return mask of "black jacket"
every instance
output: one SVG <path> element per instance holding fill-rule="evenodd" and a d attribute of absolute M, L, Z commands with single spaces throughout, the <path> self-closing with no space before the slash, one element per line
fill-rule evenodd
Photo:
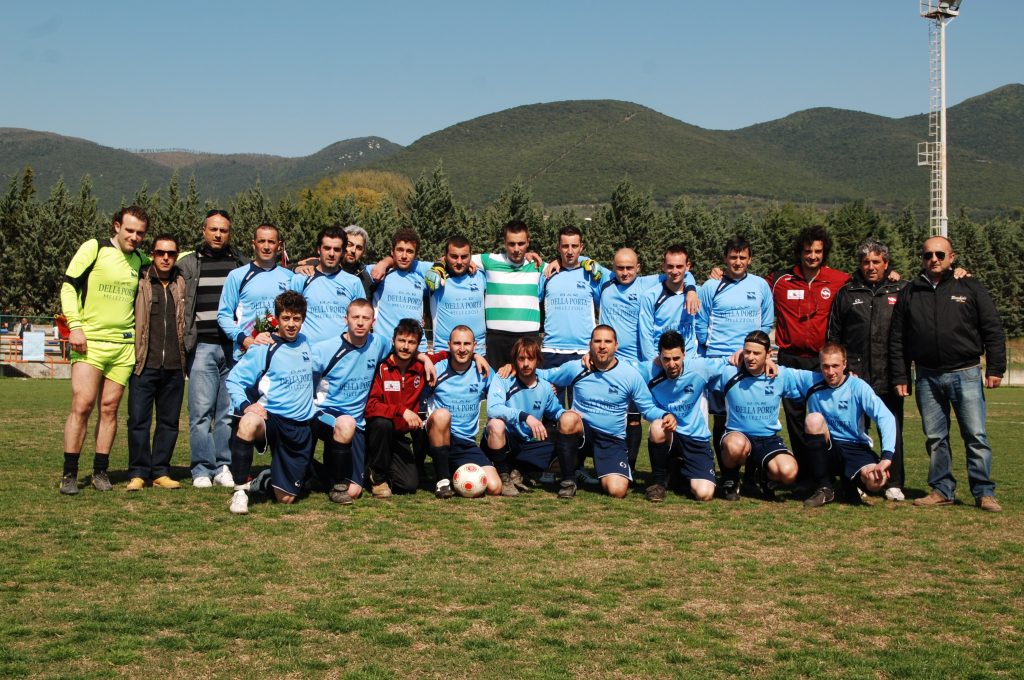
<path fill-rule="evenodd" d="M 882 395 L 891 392 L 893 388 L 888 363 L 890 329 L 899 291 L 908 285 L 905 280 L 893 282 L 886 279 L 874 286 L 866 281 L 860 271 L 856 271 L 850 281 L 838 291 L 830 312 L 827 335 L 828 340 L 838 342 L 846 348 L 849 370 L 868 382 L 877 394 Z"/>
<path fill-rule="evenodd" d="M 935 288 L 923 273 L 910 282 L 899 294 L 891 328 L 889 365 L 893 384 L 909 384 L 907 365 L 912 360 L 920 367 L 941 371 L 957 370 L 979 364 L 982 353 L 986 354 L 987 362 L 985 375 L 1002 377 L 1006 368 L 1005 337 L 998 312 L 991 297 L 983 285 L 973 278 L 953 279 L 952 270 L 947 270 Z"/>

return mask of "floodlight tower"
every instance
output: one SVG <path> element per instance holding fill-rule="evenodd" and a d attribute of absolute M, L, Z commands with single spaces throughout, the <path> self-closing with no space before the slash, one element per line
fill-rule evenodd
<path fill-rule="evenodd" d="M 948 236 L 947 187 L 946 118 L 946 90 L 945 29 L 947 24 L 958 16 L 961 0 L 920 0 L 920 15 L 929 21 L 929 59 L 930 81 L 929 141 L 918 143 L 918 166 L 926 165 L 931 167 L 929 210 L 930 232 L 932 236 Z"/>

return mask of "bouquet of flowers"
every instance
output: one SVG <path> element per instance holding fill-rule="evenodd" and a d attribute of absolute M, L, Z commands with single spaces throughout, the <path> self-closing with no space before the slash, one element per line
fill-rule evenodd
<path fill-rule="evenodd" d="M 277 320 L 273 313 L 269 311 L 265 311 L 264 313 L 256 317 L 254 325 L 251 334 L 254 338 L 261 333 L 268 332 L 273 332 L 277 330 L 279 325 Z"/>

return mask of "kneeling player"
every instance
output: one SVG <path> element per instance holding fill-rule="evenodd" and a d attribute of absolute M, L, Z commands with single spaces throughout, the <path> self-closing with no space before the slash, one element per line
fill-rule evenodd
<path fill-rule="evenodd" d="M 631 399 L 650 422 L 661 419 L 669 432 L 676 427 L 675 417 L 654 404 L 642 377 L 633 366 L 616 358 L 617 340 L 615 330 L 606 325 L 598 325 L 592 332 L 589 347 L 590 368 L 584 368 L 582 360 L 574 360 L 555 369 L 538 371 L 538 375 L 561 387 L 573 387 L 572 408 L 559 422 L 559 435 L 556 447 L 564 472 L 575 460 L 578 447 L 586 455 L 593 455 L 597 472 L 604 490 L 612 497 L 623 498 L 628 492 L 632 476 L 626 445 L 626 413 Z M 562 479 L 559 498 L 573 498 L 576 490 L 576 483 L 571 479 Z M 578 442 L 582 434 L 583 444 Z"/>
<path fill-rule="evenodd" d="M 476 443 L 479 432 L 480 403 L 490 385 L 491 371 L 481 375 L 474 364 L 475 336 L 469 326 L 461 325 L 453 329 L 449 342 L 449 357 L 437 364 L 437 382 L 428 401 L 427 435 L 438 479 L 435 494 L 439 498 L 451 498 L 454 494 L 450 480 L 451 471 L 467 463 L 474 463 L 483 468 L 487 479 L 487 493 L 494 496 L 501 492 L 502 482 L 496 469 Z"/>
<path fill-rule="evenodd" d="M 523 337 L 516 341 L 510 352 L 516 375 L 507 378 L 495 377 L 488 390 L 486 440 L 502 482 L 502 495 L 518 495 L 519 489 L 530 490 L 510 470 L 506 450 L 517 468 L 534 477 L 547 469 L 556 456 L 554 443 L 549 436 L 543 420 L 559 421 L 566 412 L 554 394 L 551 383 L 538 377 L 536 372 L 542 358 L 540 341 L 532 337 Z M 572 479 L 574 464 L 567 468 L 568 478 Z"/>
<path fill-rule="evenodd" d="M 230 511 L 235 514 L 248 514 L 248 494 L 254 442 L 264 440 L 272 454 L 270 481 L 274 497 L 280 502 L 291 505 L 301 489 L 311 460 L 313 445 L 311 423 L 314 413 L 312 348 L 300 332 L 306 310 L 306 301 L 298 292 L 288 291 L 275 298 L 275 311 L 279 324 L 279 330 L 271 336 L 272 344 L 253 344 L 230 372 L 226 382 L 233 409 L 241 418 L 231 444 L 231 468 L 235 489 L 230 505 Z"/>
<path fill-rule="evenodd" d="M 879 492 L 885 488 L 896 442 L 896 419 L 870 386 L 860 378 L 847 374 L 846 349 L 838 343 L 830 342 L 824 345 L 819 354 L 821 371 L 824 380 L 812 386 L 808 392 L 805 430 L 807 434 L 808 460 L 818 490 L 804 502 L 807 507 L 819 507 L 835 499 L 831 478 L 839 472 L 847 486 L 847 499 L 859 503 L 858 483 L 869 492 Z M 875 420 L 882 437 L 882 459 L 878 458 L 872 448 L 872 442 L 866 431 L 865 415 Z"/>
<path fill-rule="evenodd" d="M 350 504 L 362 494 L 365 474 L 365 412 L 367 401 L 378 364 L 387 357 L 391 349 L 389 341 L 370 332 L 374 317 L 372 305 L 362 298 L 350 302 L 346 314 L 347 330 L 338 337 L 318 342 L 314 347 L 314 362 L 318 383 L 316 399 L 317 418 L 314 422 L 314 432 L 317 438 L 324 441 L 324 464 L 330 485 L 329 500 L 345 505 Z"/>
<path fill-rule="evenodd" d="M 790 485 L 795 481 L 798 468 L 796 459 L 780 437 L 779 409 L 783 398 L 800 399 L 816 380 L 816 373 L 779 366 L 777 377 L 768 377 L 766 369 L 770 348 L 769 336 L 762 331 L 753 331 L 745 337 L 743 348 L 743 363 L 740 367 L 726 366 L 720 369 L 717 383 L 727 406 L 726 432 L 722 439 L 722 489 L 724 499 L 733 501 L 739 499 L 739 467 L 747 461 L 774 482 L 783 485 Z"/>
<path fill-rule="evenodd" d="M 685 341 L 678 332 L 671 330 L 661 335 L 658 345 L 660 366 L 652 362 L 643 364 L 639 370 L 645 378 L 655 404 L 674 415 L 677 422 L 675 429 L 668 429 L 662 419 L 652 421 L 649 432 L 649 452 L 652 470 L 651 485 L 647 488 L 645 497 L 652 502 L 664 501 L 668 481 L 667 469 L 670 460 L 678 470 L 681 462 L 683 479 L 689 483 L 689 491 L 698 502 L 712 500 L 716 486 L 714 458 L 710 442 L 711 434 L 700 405 L 705 387 L 715 379 L 718 370 L 724 363 L 724 359 L 707 360 L 696 357 L 687 358 L 685 354 Z"/>

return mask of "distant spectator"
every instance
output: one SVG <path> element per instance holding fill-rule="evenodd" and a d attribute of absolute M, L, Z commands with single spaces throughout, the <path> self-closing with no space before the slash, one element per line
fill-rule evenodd
<path fill-rule="evenodd" d="M 23 339 L 25 332 L 32 332 L 32 325 L 26 317 L 22 317 L 18 326 L 17 332 L 19 339 Z"/>

